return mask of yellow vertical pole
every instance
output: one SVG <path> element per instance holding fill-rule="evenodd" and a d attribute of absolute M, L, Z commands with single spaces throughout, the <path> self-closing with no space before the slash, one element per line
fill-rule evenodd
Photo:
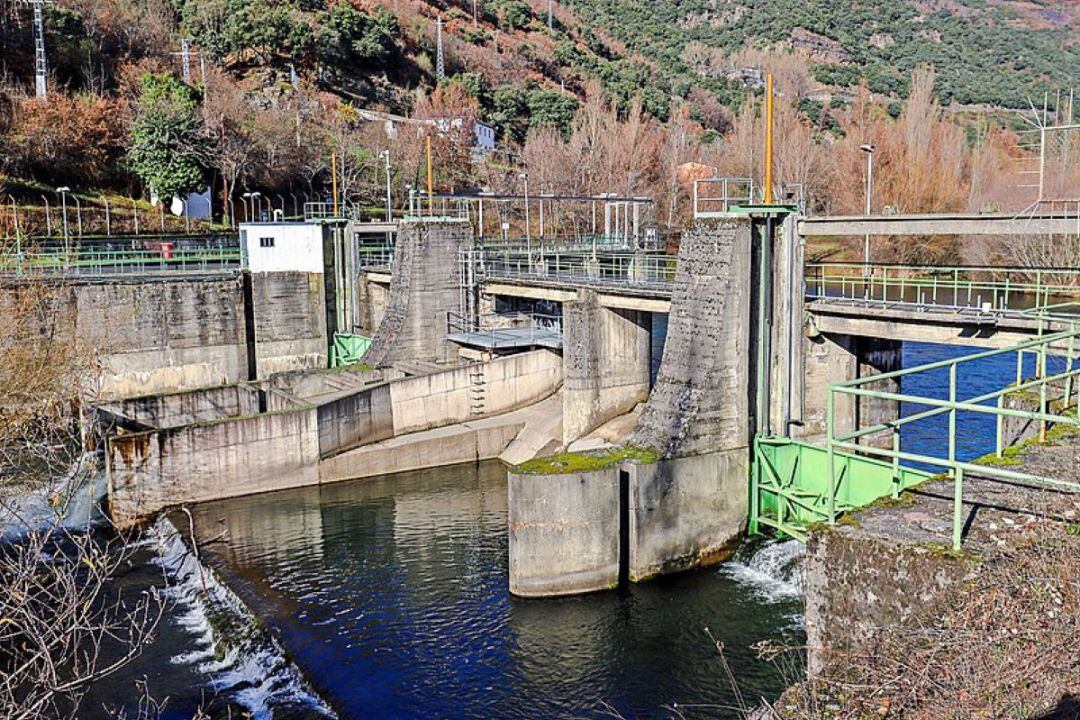
<path fill-rule="evenodd" d="M 432 159 L 431 138 L 429 134 L 426 138 L 426 150 L 427 172 L 427 186 L 429 214 L 431 214 L 433 206 L 433 172 Z"/>
<path fill-rule="evenodd" d="M 338 188 L 337 175 L 337 167 L 336 152 L 332 152 L 332 197 L 333 213 L 336 218 L 339 213 Z"/>
<path fill-rule="evenodd" d="M 764 203 L 770 206 L 773 202 L 773 140 L 774 106 L 773 102 L 774 88 L 773 74 L 769 73 L 766 78 L 765 119 L 765 157 L 764 180 Z"/>

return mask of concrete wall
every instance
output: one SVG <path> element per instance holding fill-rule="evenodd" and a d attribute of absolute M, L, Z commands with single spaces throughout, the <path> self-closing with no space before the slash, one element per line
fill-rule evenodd
<path fill-rule="evenodd" d="M 562 363 L 557 354 L 544 350 L 507 357 L 484 364 L 377 385 L 315 405 L 296 406 L 297 400 L 272 389 L 267 392 L 270 413 L 109 438 L 107 449 L 111 504 L 116 522 L 122 526 L 172 505 L 320 482 L 320 460 L 328 461 L 324 481 L 373 474 L 375 468 L 390 472 L 497 457 L 524 426 L 526 419 L 502 421 L 480 419 L 531 405 L 555 393 L 561 382 Z M 476 405 L 477 377 L 484 378 L 491 394 Z M 443 433 L 411 440 L 409 436 L 428 428 L 445 428 Z M 464 428 L 447 428 L 467 420 L 488 424 Z M 209 397 L 228 396 L 229 387 L 210 392 Z M 402 440 L 396 446 L 379 444 L 395 437 Z M 150 411 L 135 402 L 132 406 L 146 416 Z M 371 446 L 372 452 L 355 452 L 357 446 Z M 163 399 L 166 408 L 181 403 Z"/>
<path fill-rule="evenodd" d="M 146 425 L 161 429 L 252 414 L 259 412 L 258 389 L 244 385 L 234 384 L 203 389 L 126 399 L 101 405 L 100 408 Z"/>
<path fill-rule="evenodd" d="M 464 220 L 422 220 L 401 224 L 396 244 L 393 274 L 386 314 L 374 336 L 372 345 L 362 360 L 367 364 L 382 366 L 398 361 L 449 362 L 457 358 L 457 347 L 446 341 L 448 312 L 460 312 L 461 270 L 459 252 L 472 244 L 471 226 Z"/>
<path fill-rule="evenodd" d="M 119 527 L 126 527 L 168 506 L 318 483 L 318 449 L 317 410 L 310 409 L 260 415 L 209 424 L 198 424 L 177 428 L 109 438 L 106 451 L 110 516 Z"/>
<path fill-rule="evenodd" d="M 619 575 L 619 468 L 615 466 L 594 472 L 559 475 L 535 475 L 510 473 L 508 481 L 509 518 L 509 573 L 511 594 L 529 597 L 567 595 L 611 588 L 617 584 Z"/>
<path fill-rule="evenodd" d="M 562 359 L 555 353 L 545 349 L 495 359 L 486 363 L 475 364 L 444 372 L 401 379 L 390 384 L 394 434 L 399 435 L 498 414 L 532 404 L 554 393 L 562 382 Z"/>
<path fill-rule="evenodd" d="M 563 359 L 564 363 L 564 444 L 568 445 L 610 420 L 629 411 L 648 397 L 651 365 L 651 316 L 644 312 L 600 307 L 596 292 L 580 289 L 577 300 L 564 305 Z"/>
<path fill-rule="evenodd" d="M 358 445 L 377 442 L 395 436 L 394 417 L 391 400 L 391 385 L 383 384 L 367 390 L 319 405 L 317 411 L 319 443 L 319 452 L 321 457 L 336 453 Z"/>
<path fill-rule="evenodd" d="M 324 278 L 323 273 L 293 272 L 252 273 L 253 308 L 256 338 L 257 369 L 260 378 L 292 370 L 326 368 L 327 364 L 327 335 Z"/>
<path fill-rule="evenodd" d="M 818 334 L 804 339 L 805 371 L 803 413 L 803 425 L 793 429 L 795 436 L 812 440 L 823 438 L 826 433 L 828 388 L 830 384 L 842 382 L 901 369 L 902 359 L 902 347 L 900 342 L 886 339 L 824 334 Z M 882 400 L 837 394 L 835 409 L 837 432 L 849 432 L 855 428 L 894 420 L 900 415 L 897 401 Z M 900 388 L 897 380 L 886 380 L 873 383 L 867 388 L 895 392 Z M 886 433 L 866 439 L 876 445 L 888 445 L 892 440 Z"/>
<path fill-rule="evenodd" d="M 971 572 L 965 559 L 932 550 L 901 537 L 882 537 L 838 526 L 810 533 L 807 544 L 807 554 L 803 570 L 808 658 L 808 675 L 812 678 L 826 674 L 834 662 L 841 666 L 859 657 L 873 656 L 880 632 L 884 626 L 903 624 L 936 604 Z"/>
<path fill-rule="evenodd" d="M 156 393 L 234 383 L 246 378 L 246 353 L 242 292 L 237 277 L 96 282 L 69 285 L 63 311 L 75 318 L 77 331 L 83 340 L 99 349 L 102 368 L 97 394 L 99 400 L 144 396 Z"/>
<path fill-rule="evenodd" d="M 300 370 L 274 375 L 267 379 L 266 383 L 269 388 L 303 399 L 307 399 L 334 392 L 360 388 L 364 386 L 403 376 L 402 374 L 384 370 L 353 370 L 344 368 L 329 370 Z"/>
<path fill-rule="evenodd" d="M 747 501 L 748 455 L 740 449 L 661 461 L 652 465 L 627 463 L 626 468 L 630 473 L 630 506 L 629 579 L 638 582 L 660 575 L 677 572 L 724 559 L 733 542 L 741 536 L 747 519 Z"/>

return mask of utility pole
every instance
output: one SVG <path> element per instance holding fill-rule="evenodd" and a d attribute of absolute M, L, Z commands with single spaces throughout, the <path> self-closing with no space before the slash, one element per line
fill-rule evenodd
<path fill-rule="evenodd" d="M 876 147 L 872 144 L 864 144 L 860 146 L 860 150 L 866 154 L 867 158 L 866 183 L 865 186 L 865 213 L 868 218 L 872 214 L 873 169 L 873 162 L 874 154 Z M 863 274 L 865 278 L 870 272 L 870 235 L 868 232 L 864 237 L 864 243 Z M 864 293 L 868 298 L 869 288 L 864 283 Z"/>
<path fill-rule="evenodd" d="M 190 50 L 191 46 L 191 38 L 183 38 L 181 41 L 181 56 L 182 78 L 185 83 L 190 84 L 191 78 L 191 66 L 190 62 L 191 56 Z"/>
<path fill-rule="evenodd" d="M 437 81 L 442 82 L 445 78 L 445 64 L 443 38 L 443 25 L 441 16 L 437 21 L 437 47 L 436 70 Z"/>
<path fill-rule="evenodd" d="M 548 4 L 547 23 L 549 31 L 553 29 L 553 0 L 548 0 Z"/>
<path fill-rule="evenodd" d="M 44 36 L 44 0 L 32 0 L 32 4 L 34 20 L 34 29 L 33 33 L 35 46 L 35 74 L 36 96 L 39 100 L 47 97 L 47 78 L 48 70 Z"/>

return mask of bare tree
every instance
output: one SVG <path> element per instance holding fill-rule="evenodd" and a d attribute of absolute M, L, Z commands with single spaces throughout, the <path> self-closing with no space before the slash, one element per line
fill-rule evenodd
<path fill-rule="evenodd" d="M 75 332 L 70 294 L 63 284 L 37 279 L 0 289 L 0 530 L 6 542 L 0 547 L 0 672 L 0 716 L 13 720 L 78 717 L 79 703 L 89 687 L 136 658 L 154 630 L 165 605 L 161 596 L 149 590 L 133 601 L 122 597 L 110 581 L 131 554 L 127 536 L 114 532 L 95 532 L 87 527 L 89 517 L 75 518 L 79 484 L 93 481 L 97 472 L 93 456 L 84 452 L 80 402 L 81 391 L 91 385 L 96 353 Z M 36 496 L 42 503 L 26 502 Z"/>

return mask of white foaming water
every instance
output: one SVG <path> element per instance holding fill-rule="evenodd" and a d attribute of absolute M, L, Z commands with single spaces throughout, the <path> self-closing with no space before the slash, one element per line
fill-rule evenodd
<path fill-rule="evenodd" d="M 194 665 L 199 672 L 207 676 L 209 685 L 216 691 L 223 692 L 246 708 L 256 720 L 271 720 L 274 716 L 273 707 L 282 705 L 303 706 L 329 718 L 337 717 L 332 710 L 309 688 L 297 668 L 286 659 L 280 647 L 267 633 L 254 630 L 255 619 L 235 594 L 217 578 L 215 574 L 197 560 L 170 521 L 161 518 L 152 531 L 158 544 L 158 562 L 171 580 L 166 592 L 174 603 L 172 619 L 193 636 L 194 650 L 172 657 L 171 662 L 178 665 Z"/>
<path fill-rule="evenodd" d="M 801 597 L 803 576 L 802 563 L 805 552 L 805 544 L 796 540 L 768 542 L 758 547 L 749 558 L 742 559 L 737 557 L 721 566 L 721 572 L 742 583 L 751 586 L 760 597 L 769 602 L 785 602 Z"/>

